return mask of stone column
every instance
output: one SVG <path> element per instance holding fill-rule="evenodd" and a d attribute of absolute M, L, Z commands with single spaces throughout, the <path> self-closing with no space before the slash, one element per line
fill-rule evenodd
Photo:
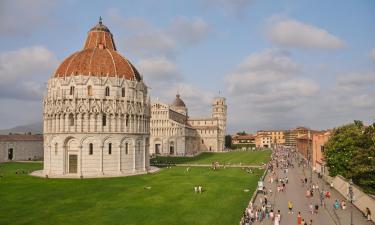
<path fill-rule="evenodd" d="M 82 168 L 82 151 L 83 147 L 81 144 L 79 147 L 79 174 L 81 178 L 83 177 Z"/>
<path fill-rule="evenodd" d="M 66 114 L 64 116 L 64 130 L 65 132 L 69 132 L 69 116 L 70 115 Z"/>
<path fill-rule="evenodd" d="M 122 147 L 121 142 L 120 145 L 118 147 L 118 152 L 119 150 L 118 155 L 118 173 L 121 174 L 121 161 Z"/>
<path fill-rule="evenodd" d="M 101 150 L 100 155 L 100 169 L 102 176 L 104 174 L 104 170 L 103 165 L 104 167 L 103 162 L 103 155 L 104 147 L 102 144 L 100 147 Z"/>
<path fill-rule="evenodd" d="M 144 139 L 144 144 L 143 148 L 144 152 L 143 157 L 143 171 L 146 171 L 146 148 L 147 142 L 146 144 L 146 139 Z"/>
<path fill-rule="evenodd" d="M 133 150 L 134 148 L 133 154 L 134 152 L 133 159 L 133 172 L 137 171 L 136 170 L 136 153 L 137 143 L 135 142 L 133 142 Z"/>

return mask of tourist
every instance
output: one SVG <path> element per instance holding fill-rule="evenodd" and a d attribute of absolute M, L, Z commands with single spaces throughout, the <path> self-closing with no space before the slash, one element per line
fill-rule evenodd
<path fill-rule="evenodd" d="M 314 214 L 314 207 L 312 203 L 310 203 L 309 206 L 309 210 L 311 214 Z"/>
<path fill-rule="evenodd" d="M 202 193 L 202 186 L 200 184 L 198 187 L 198 192 L 201 193 Z"/>
<path fill-rule="evenodd" d="M 194 188 L 195 193 L 199 192 L 198 191 L 198 187 L 196 185 Z"/>
<path fill-rule="evenodd" d="M 289 211 L 288 214 L 293 214 L 293 203 L 290 201 L 288 201 L 288 207 Z"/>
<path fill-rule="evenodd" d="M 270 218 L 272 221 L 276 218 L 275 217 L 273 209 L 271 209 L 270 212 Z"/>
<path fill-rule="evenodd" d="M 298 212 L 297 219 L 297 224 L 300 225 L 302 224 L 302 219 L 301 214 L 302 213 Z"/>
<path fill-rule="evenodd" d="M 313 225 L 313 222 L 311 218 L 310 223 L 309 225 Z"/>
<path fill-rule="evenodd" d="M 365 216 L 369 222 L 371 219 L 371 212 L 369 208 L 367 207 L 366 206 L 365 215 Z"/>
<path fill-rule="evenodd" d="M 319 205 L 317 204 L 315 204 L 315 214 L 318 214 Z"/>
<path fill-rule="evenodd" d="M 302 219 L 301 224 L 304 225 L 306 224 L 304 219 Z"/>
<path fill-rule="evenodd" d="M 334 210 L 335 209 L 339 209 L 340 205 L 337 199 L 336 199 L 333 205 Z"/>
<path fill-rule="evenodd" d="M 341 203 L 341 209 L 344 210 L 346 209 L 346 204 L 344 200 L 342 200 Z"/>

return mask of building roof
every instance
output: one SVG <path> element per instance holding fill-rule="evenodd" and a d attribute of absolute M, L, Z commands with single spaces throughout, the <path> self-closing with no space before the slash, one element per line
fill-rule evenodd
<path fill-rule="evenodd" d="M 125 58 L 117 51 L 112 34 L 108 28 L 103 24 L 101 18 L 98 24 L 89 31 L 83 49 L 72 54 L 63 61 L 54 73 L 54 77 L 63 77 L 79 75 L 102 77 L 116 77 L 140 81 L 141 77 L 136 68 Z"/>
<path fill-rule="evenodd" d="M 244 140 L 255 139 L 255 136 L 251 134 L 247 135 L 237 135 L 233 137 L 233 139 L 240 140 Z"/>
<path fill-rule="evenodd" d="M 23 135 L 14 134 L 10 135 L 0 135 L 0 141 L 43 141 L 43 135 Z"/>
<path fill-rule="evenodd" d="M 186 107 L 186 106 L 183 100 L 181 99 L 179 94 L 177 94 L 175 99 L 172 103 L 171 106 L 178 107 Z"/>

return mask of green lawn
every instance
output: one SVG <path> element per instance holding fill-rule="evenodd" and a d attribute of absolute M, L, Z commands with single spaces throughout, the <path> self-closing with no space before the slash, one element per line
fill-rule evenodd
<path fill-rule="evenodd" d="M 117 178 L 89 179 L 48 179 L 33 177 L 26 174 L 16 175 L 16 169 L 35 170 L 43 168 L 41 163 L 2 163 L 0 169 L 0 224 L 81 224 L 135 224 L 139 225 L 144 224 L 167 225 L 172 224 L 201 225 L 227 225 L 238 224 L 240 217 L 250 198 L 263 171 L 256 169 L 253 175 L 240 168 L 222 169 L 215 171 L 209 168 L 191 168 L 188 173 L 184 167 L 174 167 L 170 169 L 163 169 L 159 173 L 138 176 Z M 193 186 L 201 184 L 206 191 L 202 194 L 194 194 Z M 244 189 L 251 189 L 245 193 Z"/>
<path fill-rule="evenodd" d="M 260 165 L 269 161 L 271 154 L 271 150 L 266 150 L 262 151 L 236 151 L 225 153 L 212 153 L 206 152 L 194 157 L 176 157 L 158 156 L 150 161 L 153 164 L 163 164 L 167 163 L 178 164 L 210 164 L 213 162 L 218 162 L 221 164 L 228 163 L 232 164 L 253 165 Z"/>

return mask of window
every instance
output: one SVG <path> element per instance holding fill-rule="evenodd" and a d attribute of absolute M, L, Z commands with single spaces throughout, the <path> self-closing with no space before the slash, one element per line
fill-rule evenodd
<path fill-rule="evenodd" d="M 102 126 L 106 126 L 106 116 L 105 113 L 102 117 Z"/>
<path fill-rule="evenodd" d="M 74 126 L 74 115 L 73 114 L 69 114 L 69 124 L 70 126 Z"/>
<path fill-rule="evenodd" d="M 70 95 L 74 95 L 74 90 L 75 90 L 74 86 L 71 86 L 70 89 Z"/>
<path fill-rule="evenodd" d="M 129 147 L 127 142 L 126 144 L 125 142 L 125 154 L 128 154 L 128 147 Z"/>
<path fill-rule="evenodd" d="M 108 146 L 108 154 L 111 155 L 112 151 L 112 143 L 109 143 Z"/>
<path fill-rule="evenodd" d="M 203 143 L 201 144 L 204 144 L 204 140 L 200 141 Z"/>
<path fill-rule="evenodd" d="M 321 146 L 321 152 L 324 153 L 325 149 L 325 147 L 323 146 Z"/>
<path fill-rule="evenodd" d="M 125 97 L 125 88 L 122 88 L 122 97 Z"/>
<path fill-rule="evenodd" d="M 90 143 L 89 146 L 89 155 L 93 155 L 93 143 Z"/>
<path fill-rule="evenodd" d="M 92 96 L 92 87 L 90 84 L 87 88 L 88 94 L 88 96 Z"/>
<path fill-rule="evenodd" d="M 129 115 L 126 115 L 126 120 L 125 122 L 126 124 L 125 123 L 126 127 L 127 127 L 129 123 Z"/>
<path fill-rule="evenodd" d="M 110 96 L 110 91 L 109 87 L 106 87 L 105 92 L 105 96 Z"/>

